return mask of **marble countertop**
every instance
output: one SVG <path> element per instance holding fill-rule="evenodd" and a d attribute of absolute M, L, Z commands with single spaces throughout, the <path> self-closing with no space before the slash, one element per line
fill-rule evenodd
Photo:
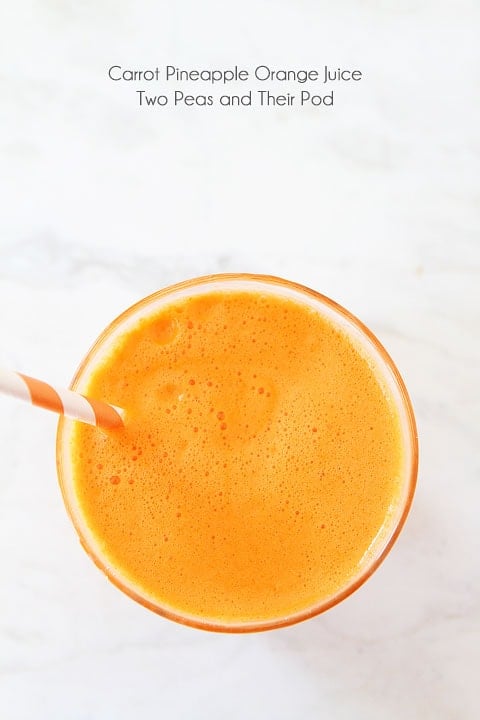
<path fill-rule="evenodd" d="M 26 0 L 0 8 L 0 166 L 0 294 L 3 339 L 0 364 L 61 384 L 68 383 L 83 354 L 103 327 L 130 303 L 171 282 L 211 272 L 247 271 L 280 275 L 315 288 L 346 306 L 372 328 L 393 356 L 407 383 L 418 417 L 421 457 L 418 488 L 408 523 L 387 561 L 355 595 L 320 617 L 284 630 L 244 636 L 215 635 L 179 626 L 149 613 L 112 587 L 83 553 L 64 510 L 57 484 L 54 458 L 55 416 L 0 397 L 0 555 L 0 717 L 12 720 L 120 720 L 124 718 L 314 720 L 473 720 L 479 717 L 480 611 L 479 337 L 480 223 L 478 188 L 480 107 L 474 84 L 478 81 L 480 5 L 464 0 L 377 2 L 245 2 L 232 6 L 212 0 L 166 4 L 143 2 L 32 3 Z M 167 62 L 189 67 L 268 64 L 273 67 L 358 66 L 365 75 L 358 87 L 340 87 L 334 109 L 298 111 L 286 108 L 153 110 L 135 107 L 132 88 L 110 82 L 105 71 L 112 64 L 143 68 Z"/>

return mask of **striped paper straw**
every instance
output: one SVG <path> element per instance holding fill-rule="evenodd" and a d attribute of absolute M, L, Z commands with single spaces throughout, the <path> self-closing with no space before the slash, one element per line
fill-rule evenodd
<path fill-rule="evenodd" d="M 16 372 L 0 368 L 0 393 L 6 394 L 52 411 L 80 421 L 107 429 L 117 428 L 123 425 L 122 415 L 123 411 L 119 408 L 100 401 L 87 398 L 80 394 L 70 390 L 56 388 L 44 382 Z"/>

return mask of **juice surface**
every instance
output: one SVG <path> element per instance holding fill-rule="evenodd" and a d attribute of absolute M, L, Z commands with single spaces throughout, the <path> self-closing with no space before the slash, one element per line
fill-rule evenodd
<path fill-rule="evenodd" d="M 180 615 L 222 623 L 260 622 L 284 618 L 318 604 L 343 588 L 361 569 L 388 528 L 402 492 L 404 442 L 396 403 L 367 358 L 346 332 L 309 306 L 267 292 L 217 291 L 180 300 L 142 319 L 120 339 L 91 374 L 85 392 L 126 409 L 126 429 L 107 433 L 81 423 L 71 424 L 70 449 L 76 499 L 85 522 L 96 539 L 105 563 L 156 603 Z"/>

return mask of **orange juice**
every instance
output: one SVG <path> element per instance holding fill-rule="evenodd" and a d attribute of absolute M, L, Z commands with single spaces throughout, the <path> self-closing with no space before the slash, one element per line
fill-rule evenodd
<path fill-rule="evenodd" d="M 110 326 L 87 357 L 74 382 L 75 389 L 125 409 L 125 429 L 110 432 L 64 419 L 60 423 L 58 449 L 61 483 L 66 503 L 83 543 L 95 561 L 119 587 L 151 609 L 185 623 L 216 630 L 258 630 L 288 624 L 320 612 L 352 592 L 370 574 L 389 549 L 404 520 L 412 497 L 416 466 L 416 445 L 413 415 L 403 384 L 389 357 L 370 333 L 343 309 L 314 292 L 288 282 L 260 276 L 213 276 L 172 287 L 140 302 Z"/>

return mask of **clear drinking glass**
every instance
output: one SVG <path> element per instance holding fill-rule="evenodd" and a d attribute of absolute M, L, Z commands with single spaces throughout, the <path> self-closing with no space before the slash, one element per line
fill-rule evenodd
<path fill-rule="evenodd" d="M 92 371 L 125 332 L 137 325 L 139 320 L 178 299 L 215 291 L 239 290 L 278 295 L 309 306 L 344 330 L 355 340 L 388 387 L 398 409 L 404 441 L 404 474 L 401 480 L 402 490 L 398 505 L 381 537 L 373 540 L 368 563 L 342 587 L 329 597 L 290 616 L 259 622 L 228 623 L 205 620 L 200 617 L 188 616 L 152 601 L 107 560 L 99 541 L 90 530 L 77 501 L 69 447 L 69 442 L 74 421 L 60 417 L 57 438 L 57 463 L 59 480 L 65 504 L 83 546 L 94 562 L 118 588 L 135 600 L 156 613 L 181 623 L 202 629 L 226 632 L 245 632 L 272 629 L 292 624 L 312 617 L 334 606 L 359 588 L 377 568 L 391 549 L 401 530 L 411 506 L 415 488 L 418 462 L 418 445 L 415 421 L 411 403 L 403 381 L 391 358 L 372 332 L 348 311 L 330 299 L 315 291 L 292 282 L 275 277 L 249 274 L 226 274 L 206 276 L 183 282 L 150 295 L 128 309 L 110 324 L 99 337 L 80 365 L 71 384 L 71 389 L 82 392 Z"/>

